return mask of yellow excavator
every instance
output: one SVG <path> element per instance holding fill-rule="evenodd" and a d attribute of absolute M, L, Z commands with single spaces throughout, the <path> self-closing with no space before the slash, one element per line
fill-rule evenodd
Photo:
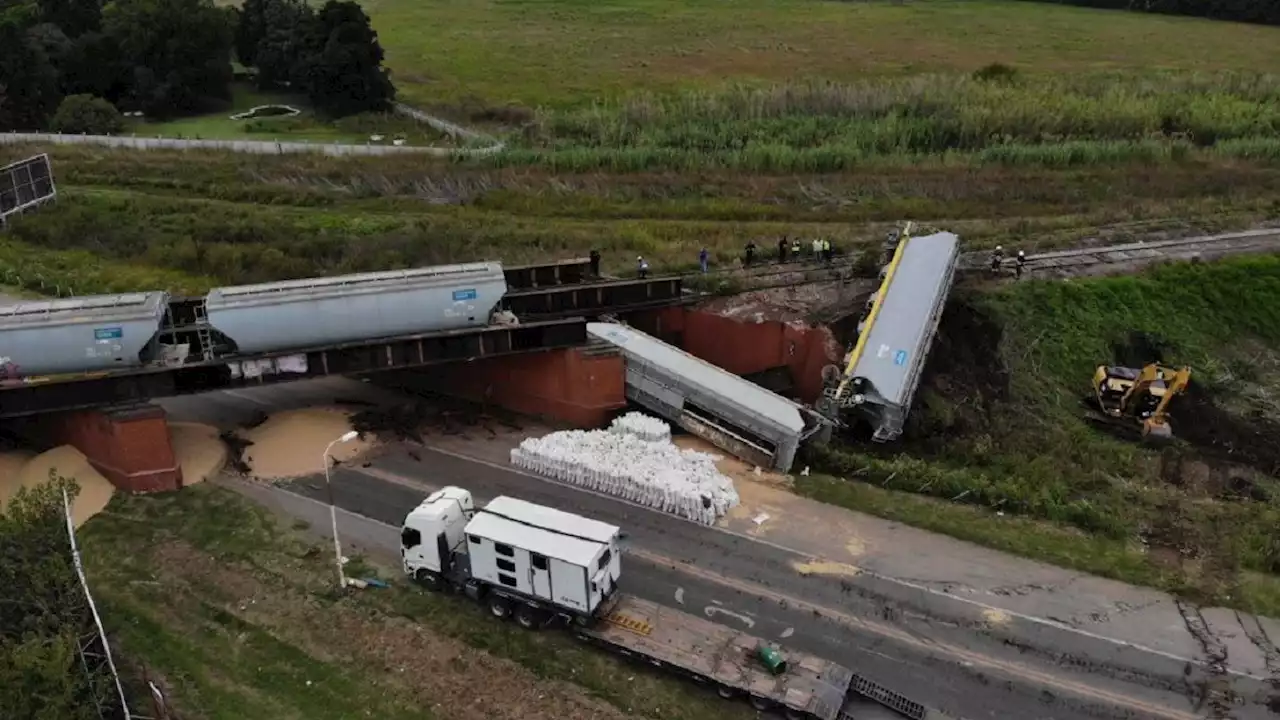
<path fill-rule="evenodd" d="M 1185 367 L 1174 369 L 1152 362 L 1140 369 L 1101 365 L 1096 369 L 1093 383 L 1098 408 L 1110 419 L 1140 422 L 1143 440 L 1164 441 L 1172 439 L 1173 434 L 1168 421 L 1168 407 L 1172 399 L 1186 390 L 1191 378 L 1191 368 Z"/>

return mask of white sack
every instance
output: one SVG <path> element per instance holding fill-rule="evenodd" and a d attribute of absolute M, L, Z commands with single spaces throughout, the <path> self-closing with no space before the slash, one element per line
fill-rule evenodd
<path fill-rule="evenodd" d="M 544 437 L 527 439 L 510 452 L 512 464 L 523 469 L 661 510 L 683 518 L 710 525 L 740 501 L 731 479 L 716 470 L 714 455 L 679 448 L 667 440 L 650 441 L 628 432 L 572 430 L 552 433 Z"/>
<path fill-rule="evenodd" d="M 614 420 L 609 428 L 610 432 L 621 434 L 630 434 L 645 440 L 653 442 L 671 442 L 671 427 L 665 422 L 638 412 L 629 412 Z"/>

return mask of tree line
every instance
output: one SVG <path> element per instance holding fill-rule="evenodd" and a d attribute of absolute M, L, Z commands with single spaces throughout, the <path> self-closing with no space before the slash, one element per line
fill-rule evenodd
<path fill-rule="evenodd" d="M 1280 0 L 1047 0 L 1056 3 L 1103 9 L 1110 9 L 1207 18 L 1211 19 L 1269 25 L 1280 25 Z M 1034 0 L 1041 3 L 1046 0 Z"/>
<path fill-rule="evenodd" d="M 317 10 L 300 0 L 247 0 L 243 8 L 219 7 L 210 0 L 7 0 L 0 0 L 0 130 L 55 130 L 65 132 L 116 132 L 123 126 L 119 111 L 138 112 L 159 119 L 205 112 L 224 106 L 231 96 L 233 57 L 249 70 L 260 89 L 283 89 L 306 95 L 318 111 L 333 117 L 388 109 L 396 93 L 383 62 L 383 52 L 366 14 L 355 1 L 330 0 Z"/>

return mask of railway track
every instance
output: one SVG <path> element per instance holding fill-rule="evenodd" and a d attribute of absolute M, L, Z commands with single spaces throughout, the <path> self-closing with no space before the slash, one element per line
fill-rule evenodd
<path fill-rule="evenodd" d="M 1212 260 L 1234 255 L 1280 252 L 1280 229 L 1260 229 L 1255 230 L 1179 239 L 1052 251 L 1028 255 L 1025 270 L 1026 275 L 1037 277 L 1079 277 L 1133 272 L 1160 262 L 1183 260 Z M 989 269 L 990 255 L 984 251 L 962 255 L 961 270 L 969 273 L 980 272 Z M 1005 274 L 1013 273 L 1013 259 L 1005 258 L 1002 269 Z"/>
<path fill-rule="evenodd" d="M 1028 254 L 1025 275 L 1035 277 L 1080 277 L 1135 272 L 1159 262 L 1182 260 L 1212 260 L 1234 255 L 1280 252 L 1280 229 L 1270 228 L 1187 238 L 1084 247 Z M 748 269 L 737 268 L 718 270 L 705 274 L 695 272 L 683 275 L 688 287 L 712 291 L 722 283 L 742 292 L 847 280 L 854 277 L 857 253 L 837 257 L 830 263 L 808 261 L 780 263 L 763 261 Z M 989 270 L 990 252 L 985 250 L 968 252 L 961 255 L 960 270 L 970 276 Z M 1004 275 L 1012 275 L 1014 267 L 1012 258 L 1006 258 L 1002 268 Z"/>

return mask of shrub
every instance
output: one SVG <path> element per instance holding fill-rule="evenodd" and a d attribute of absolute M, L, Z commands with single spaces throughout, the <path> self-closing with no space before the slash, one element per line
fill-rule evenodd
<path fill-rule="evenodd" d="M 123 118 L 116 108 L 107 100 L 87 94 L 77 94 L 64 98 L 51 121 L 52 127 L 56 132 L 78 134 L 108 135 L 120 132 L 123 128 Z"/>

